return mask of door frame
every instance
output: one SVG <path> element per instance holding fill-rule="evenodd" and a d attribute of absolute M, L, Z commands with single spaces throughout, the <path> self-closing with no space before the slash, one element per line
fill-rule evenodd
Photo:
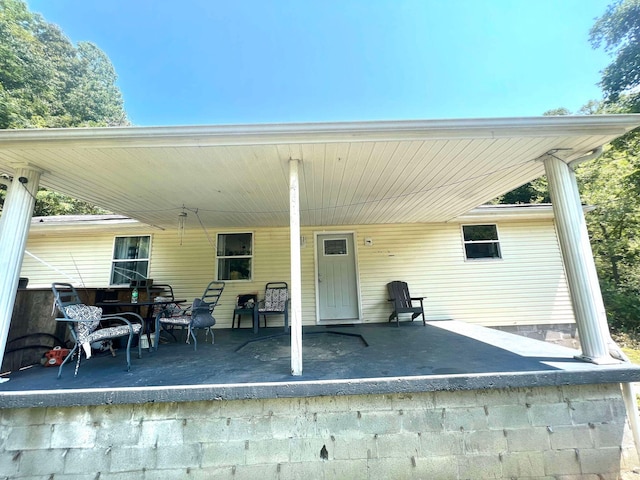
<path fill-rule="evenodd" d="M 347 323 L 352 324 L 356 324 L 363 323 L 362 314 L 362 299 L 360 287 L 360 279 L 359 270 L 358 251 L 357 232 L 353 230 L 346 230 L 328 231 L 314 231 L 314 274 L 316 313 L 316 325 L 322 325 L 343 324 Z M 355 273 L 356 291 L 357 319 L 346 322 L 342 321 L 322 321 L 320 317 L 320 290 L 318 278 L 319 268 L 319 260 L 318 256 L 319 242 L 319 237 L 323 235 L 352 235 Z"/>

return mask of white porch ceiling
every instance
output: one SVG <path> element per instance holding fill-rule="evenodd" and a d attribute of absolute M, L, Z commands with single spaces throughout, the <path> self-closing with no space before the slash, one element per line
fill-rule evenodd
<path fill-rule="evenodd" d="M 288 160 L 301 159 L 300 176 L 301 224 L 322 226 L 335 225 L 448 221 L 544 173 L 541 157 L 551 150 L 568 163 L 640 125 L 640 115 L 583 116 L 347 123 L 173 127 L 134 127 L 0 131 L 0 172 L 12 175 L 15 167 L 27 164 L 43 170 L 40 185 L 161 228 L 175 228 L 183 206 L 197 213 L 206 227 L 249 227 L 289 225 Z"/>

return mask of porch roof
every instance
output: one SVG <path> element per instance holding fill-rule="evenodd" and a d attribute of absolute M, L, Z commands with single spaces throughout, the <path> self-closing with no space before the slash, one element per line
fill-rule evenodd
<path fill-rule="evenodd" d="M 345 327 L 304 327 L 305 370 L 303 376 L 291 377 L 289 336 L 280 335 L 264 339 L 282 329 L 261 329 L 257 336 L 249 329 L 215 329 L 216 345 L 199 341 L 197 351 L 183 343 L 162 344 L 157 352 L 144 351 L 142 360 L 133 355 L 130 372 L 124 372 L 124 352 L 120 350 L 116 359 L 108 355 L 83 361 L 77 377 L 73 377 L 74 364 L 64 366 L 62 378 L 56 379 L 57 369 L 38 366 L 11 374 L 11 380 L 0 385 L 0 408 L 7 408 L 217 400 L 364 394 L 406 393 L 445 390 L 450 391 L 634 382 L 640 381 L 640 366 L 629 364 L 594 365 L 573 358 L 580 351 L 483 327 L 450 320 L 429 322 L 425 328 L 420 322 L 395 324 L 368 324 Z M 261 337 L 259 342 L 244 343 Z"/>
<path fill-rule="evenodd" d="M 40 185 L 160 228 L 175 228 L 183 207 L 195 212 L 205 227 L 285 226 L 289 224 L 289 159 L 300 159 L 300 212 L 302 225 L 333 225 L 448 221 L 544 173 L 541 158 L 550 153 L 568 163 L 640 125 L 640 115 L 595 115 L 523 118 L 439 120 L 344 123 L 58 129 L 0 131 L 0 173 L 12 176 L 15 168 L 27 164 L 42 171 Z"/>

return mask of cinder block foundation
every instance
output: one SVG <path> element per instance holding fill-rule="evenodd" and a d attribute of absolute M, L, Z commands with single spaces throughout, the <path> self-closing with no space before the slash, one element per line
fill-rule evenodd
<path fill-rule="evenodd" d="M 101 479 L 156 478 L 164 480 L 225 478 L 240 479 L 458 479 L 502 478 L 509 479 L 598 478 L 615 479 L 639 465 L 618 383 L 596 385 L 413 393 L 219 401 L 132 404 L 73 407 L 19 408 L 0 410 L 0 477 L 9 479 L 38 478 Z"/>

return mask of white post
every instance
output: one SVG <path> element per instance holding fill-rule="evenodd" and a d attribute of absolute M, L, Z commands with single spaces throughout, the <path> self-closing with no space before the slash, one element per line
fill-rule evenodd
<path fill-rule="evenodd" d="M 607 321 L 596 269 L 578 189 L 576 178 L 571 168 L 561 159 L 548 155 L 544 162 L 560 245 L 569 289 L 577 324 L 582 350 L 580 358 L 598 364 L 616 362 L 609 353 L 605 331 Z"/>
<path fill-rule="evenodd" d="M 300 246 L 300 222 L 299 199 L 299 160 L 290 158 L 289 165 L 290 220 L 290 262 L 291 272 L 290 305 L 291 353 L 291 371 L 292 375 L 297 376 L 302 375 L 302 344 L 301 271 Z"/>
<path fill-rule="evenodd" d="M 41 173 L 40 170 L 28 166 L 16 168 L 13 180 L 8 188 L 4 204 L 0 229 L 0 359 L 3 359 L 7 343 L 8 336 L 24 253 Z"/>

